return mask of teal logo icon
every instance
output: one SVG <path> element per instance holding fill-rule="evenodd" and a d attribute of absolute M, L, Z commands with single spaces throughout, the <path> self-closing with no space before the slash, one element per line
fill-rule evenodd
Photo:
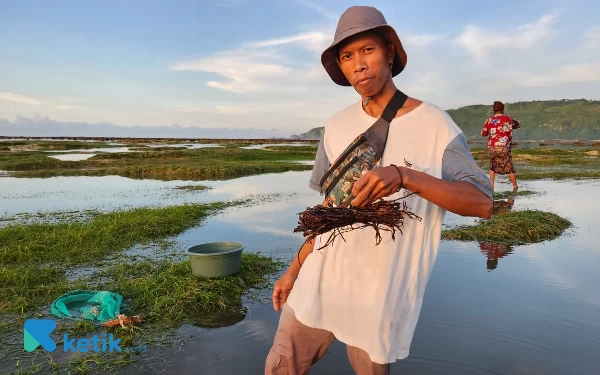
<path fill-rule="evenodd" d="M 24 349 L 28 352 L 32 352 L 40 346 L 42 346 L 46 351 L 51 352 L 56 349 L 56 343 L 51 339 L 50 334 L 56 329 L 56 322 L 53 320 L 40 320 L 30 319 L 25 321 L 24 328 Z"/>
<path fill-rule="evenodd" d="M 108 336 L 105 332 L 101 336 L 95 335 L 89 338 L 70 338 L 67 333 L 63 333 L 63 350 L 65 353 L 70 352 L 79 352 L 83 353 L 92 352 L 122 352 L 137 353 L 146 352 L 146 345 L 132 346 L 121 348 L 120 338 L 116 338 L 111 332 Z M 28 352 L 33 352 L 40 346 L 48 352 L 52 352 L 56 350 L 57 346 L 49 335 L 55 330 L 57 325 L 55 320 L 30 319 L 25 321 L 24 328 L 24 349 Z"/>

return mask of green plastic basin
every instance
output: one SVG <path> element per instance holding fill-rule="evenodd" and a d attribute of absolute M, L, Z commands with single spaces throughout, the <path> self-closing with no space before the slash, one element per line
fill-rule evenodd
<path fill-rule="evenodd" d="M 242 252 L 245 246 L 240 243 L 234 242 L 215 242 L 211 243 L 207 243 L 190 247 L 187 251 L 190 260 L 192 272 L 195 275 L 210 278 L 220 277 L 232 275 L 240 271 L 241 267 Z"/>

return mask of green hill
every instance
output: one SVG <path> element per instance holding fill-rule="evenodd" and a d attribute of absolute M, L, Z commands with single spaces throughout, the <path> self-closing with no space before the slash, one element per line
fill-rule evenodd
<path fill-rule="evenodd" d="M 514 131 L 513 136 L 514 140 L 525 139 L 529 140 L 552 139 L 600 139 L 600 101 L 594 101 L 582 99 L 570 100 L 565 99 L 550 101 L 536 101 L 509 103 L 505 103 L 505 112 L 520 122 L 521 128 Z M 479 134 L 486 119 L 492 115 L 492 105 L 471 105 L 447 111 L 469 139 L 476 140 L 485 140 Z M 320 139 L 323 127 L 312 129 L 308 132 L 295 137 L 303 139 Z"/>
<path fill-rule="evenodd" d="M 517 140 L 522 139 L 534 140 L 545 139 L 600 139 L 600 101 L 593 101 L 582 99 L 575 100 L 537 101 L 526 102 L 505 103 L 505 113 L 511 116 L 520 122 L 521 128 L 514 131 L 513 138 Z M 473 105 L 446 111 L 461 128 L 467 137 L 471 139 L 484 139 L 479 134 L 486 119 L 492 115 L 492 105 Z"/>

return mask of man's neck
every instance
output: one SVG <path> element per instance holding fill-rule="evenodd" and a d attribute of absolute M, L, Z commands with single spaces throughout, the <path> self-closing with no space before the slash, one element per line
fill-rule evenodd
<path fill-rule="evenodd" d="M 366 113 L 373 117 L 378 118 L 382 115 L 383 111 L 394 95 L 396 93 L 397 89 L 395 85 L 392 80 L 388 80 L 383 89 L 376 95 L 372 97 L 368 100 L 368 105 L 364 106 L 363 107 Z M 366 98 L 362 98 L 364 104 Z"/>

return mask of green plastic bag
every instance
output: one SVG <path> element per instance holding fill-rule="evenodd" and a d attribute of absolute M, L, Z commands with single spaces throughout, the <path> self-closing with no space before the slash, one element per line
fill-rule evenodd
<path fill-rule="evenodd" d="M 50 308 L 51 314 L 60 318 L 71 319 L 84 319 L 94 321 L 99 323 L 103 323 L 111 319 L 115 319 L 120 312 L 122 305 L 123 298 L 120 294 L 108 291 L 98 291 L 76 290 L 58 297 L 52 304 Z"/>

